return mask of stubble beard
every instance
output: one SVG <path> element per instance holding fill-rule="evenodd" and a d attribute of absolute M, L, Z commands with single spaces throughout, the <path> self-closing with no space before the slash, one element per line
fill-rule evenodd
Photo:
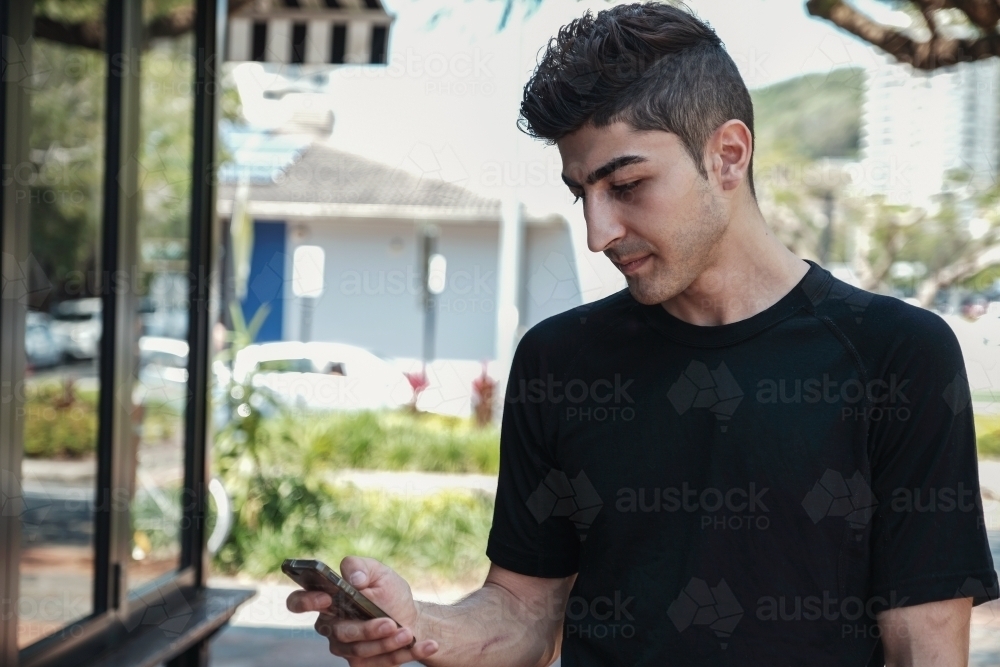
<path fill-rule="evenodd" d="M 706 179 L 702 183 L 697 201 L 698 211 L 681 223 L 681 233 L 671 241 L 673 261 L 671 265 L 663 265 L 663 259 L 658 255 L 653 256 L 651 270 L 644 276 L 626 276 L 627 285 L 634 299 L 645 306 L 662 303 L 675 297 L 689 287 L 710 264 L 713 251 L 724 235 L 728 224 L 722 205 L 714 198 Z"/>

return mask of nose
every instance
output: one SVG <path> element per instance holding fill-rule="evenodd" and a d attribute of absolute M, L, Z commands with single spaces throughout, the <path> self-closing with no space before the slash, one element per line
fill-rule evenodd
<path fill-rule="evenodd" d="M 619 241 L 626 233 L 626 228 L 622 223 L 612 201 L 607 197 L 602 197 L 600 193 L 594 193 L 590 202 L 584 201 L 584 215 L 586 223 L 588 247 L 593 252 L 602 252 Z"/>

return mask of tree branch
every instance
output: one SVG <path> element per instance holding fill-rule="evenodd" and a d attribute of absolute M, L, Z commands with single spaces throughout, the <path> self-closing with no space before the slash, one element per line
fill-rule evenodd
<path fill-rule="evenodd" d="M 940 9 L 941 4 L 941 0 L 915 0 L 931 36 L 931 42 L 936 41 L 939 37 L 936 21 L 934 17 L 935 10 Z"/>
<path fill-rule="evenodd" d="M 972 23 L 985 33 L 995 32 L 1000 16 L 1000 7 L 996 0 L 947 0 L 947 6 L 958 9 L 964 13 Z"/>
<path fill-rule="evenodd" d="M 881 49 L 899 61 L 907 63 L 918 69 L 929 71 L 961 62 L 969 62 L 1000 55 L 1000 34 L 993 30 L 979 37 L 970 39 L 940 39 L 923 42 L 916 41 L 900 31 L 878 24 L 843 0 L 807 0 L 806 7 L 811 15 L 827 20 L 848 32 Z"/>
<path fill-rule="evenodd" d="M 75 23 L 65 23 L 40 14 L 35 19 L 33 36 L 73 46 L 96 50 L 104 50 L 105 23 L 101 21 L 91 21 Z M 147 45 L 151 39 L 175 37 L 192 31 L 197 16 L 193 7 L 179 7 L 168 13 L 152 18 L 146 25 L 143 43 Z M 254 0 L 229 0 L 229 14 L 231 15 L 251 4 Z"/>

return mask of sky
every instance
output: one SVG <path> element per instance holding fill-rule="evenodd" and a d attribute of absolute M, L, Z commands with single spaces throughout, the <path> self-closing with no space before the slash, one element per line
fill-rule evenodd
<path fill-rule="evenodd" d="M 570 198 L 560 179 L 558 150 L 523 136 L 515 127 L 521 92 L 541 49 L 558 28 L 590 8 L 596 12 L 610 4 L 575 0 L 547 0 L 529 17 L 515 15 L 503 33 L 497 31 L 503 4 L 502 0 L 386 0 L 388 10 L 397 16 L 391 32 L 390 65 L 384 68 L 342 68 L 332 75 L 329 87 L 335 119 L 333 143 L 341 148 L 419 173 L 452 181 L 488 195 L 501 196 L 515 186 L 518 198 L 541 213 L 556 209 L 563 214 Z M 803 0 L 692 0 L 688 6 L 712 25 L 723 40 L 751 89 L 800 75 L 851 65 L 868 66 L 876 56 L 870 47 L 826 23 L 807 16 Z M 443 8 L 439 20 L 431 27 L 432 15 Z"/>

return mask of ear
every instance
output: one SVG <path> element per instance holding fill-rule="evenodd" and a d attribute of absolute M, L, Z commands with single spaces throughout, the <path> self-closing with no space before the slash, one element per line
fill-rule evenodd
<path fill-rule="evenodd" d="M 713 174 L 724 191 L 734 191 L 745 181 L 749 167 L 753 149 L 753 138 L 749 129 L 741 120 L 732 119 L 720 125 L 710 138 L 706 146 L 706 158 L 708 171 Z"/>

